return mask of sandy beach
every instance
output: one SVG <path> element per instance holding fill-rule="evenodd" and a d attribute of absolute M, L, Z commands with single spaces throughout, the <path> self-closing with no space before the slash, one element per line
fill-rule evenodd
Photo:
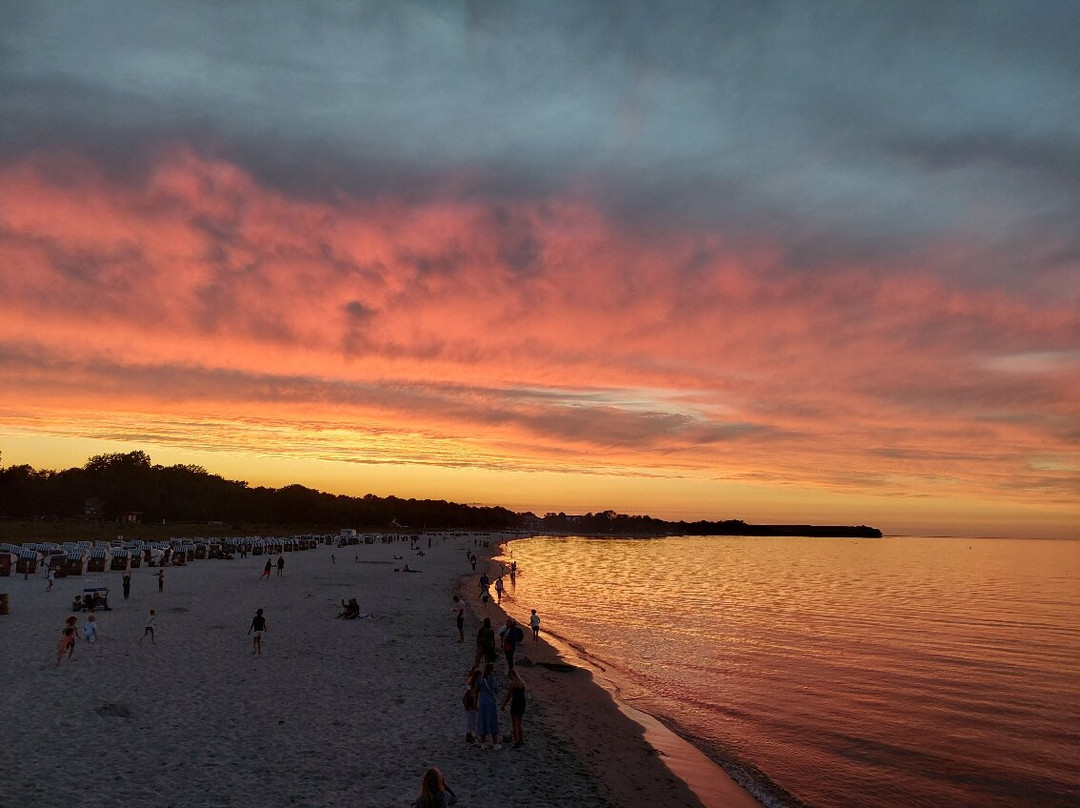
<path fill-rule="evenodd" d="M 465 557 L 474 539 L 459 536 L 438 542 L 421 557 L 402 542 L 286 552 L 284 575 L 259 580 L 266 556 L 204 561 L 166 569 L 163 592 L 158 592 L 154 568 L 134 569 L 130 600 L 123 600 L 119 571 L 58 579 L 50 593 L 40 576 L 0 578 L 0 592 L 9 593 L 11 613 L 0 617 L 0 684 L 3 736 L 0 740 L 0 807 L 83 806 L 409 806 L 427 766 L 440 766 L 463 806 L 702 806 L 702 800 L 664 764 L 663 754 L 646 742 L 643 727 L 629 719 L 583 667 L 560 671 L 554 648 L 527 638 L 517 658 L 530 692 L 523 748 L 481 749 L 463 740 L 461 694 L 474 655 L 476 630 L 485 614 L 497 625 L 503 612 L 480 604 L 475 581 L 495 548 L 474 548 L 481 559 L 474 574 Z M 111 611 L 97 611 L 98 643 L 77 642 L 73 658 L 56 665 L 56 644 L 75 593 L 99 585 L 109 586 Z M 709 796 L 709 806 L 752 806 L 757 804 L 733 782 Z M 258 608 L 264 609 L 268 624 L 261 655 L 254 656 L 248 628 Z M 451 603 L 456 591 L 469 601 L 464 642 L 459 644 Z M 335 620 L 342 600 L 353 596 L 371 619 Z M 156 609 L 155 643 L 139 642 L 149 609 Z M 500 731 L 509 733 L 509 714 L 500 712 Z M 420 573 L 394 572 L 407 563 Z"/>

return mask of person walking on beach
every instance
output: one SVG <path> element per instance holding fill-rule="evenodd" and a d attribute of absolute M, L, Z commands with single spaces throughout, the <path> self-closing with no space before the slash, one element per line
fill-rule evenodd
<path fill-rule="evenodd" d="M 481 744 L 487 743 L 485 748 L 500 748 L 499 741 L 498 712 L 496 699 L 497 681 L 494 672 L 494 666 L 490 663 L 485 665 L 484 673 L 477 683 L 477 731 Z M 490 743 L 484 740 L 490 736 Z"/>
<path fill-rule="evenodd" d="M 76 639 L 76 635 L 75 628 L 68 623 L 63 630 L 58 646 L 56 666 L 59 666 L 65 653 L 66 653 L 70 661 L 72 657 Z"/>
<path fill-rule="evenodd" d="M 502 647 L 508 666 L 508 670 L 513 670 L 514 666 L 514 657 L 517 645 L 524 639 L 524 634 L 513 618 L 508 617 L 504 627 L 499 631 L 502 638 Z"/>
<path fill-rule="evenodd" d="M 129 599 L 131 586 L 131 576 L 130 572 L 125 572 L 122 578 L 123 596 L 124 599 Z"/>
<path fill-rule="evenodd" d="M 163 592 L 164 574 L 164 570 L 160 568 L 156 575 L 158 582 L 158 588 L 159 592 Z"/>
<path fill-rule="evenodd" d="M 420 794 L 415 801 L 411 804 L 411 808 L 449 808 L 457 803 L 456 795 L 446 782 L 439 768 L 431 767 L 423 775 Z"/>
<path fill-rule="evenodd" d="M 149 614 L 144 627 L 144 633 L 140 639 L 139 644 L 148 636 L 150 637 L 152 644 L 156 644 L 154 631 L 156 615 L 156 611 L 153 609 L 149 609 Z"/>
<path fill-rule="evenodd" d="M 261 655 L 261 637 L 267 626 L 266 620 L 263 614 L 263 609 L 259 608 L 252 620 L 248 633 L 254 632 L 253 641 L 253 655 Z"/>
<path fill-rule="evenodd" d="M 504 586 L 503 582 L 502 577 L 497 577 L 495 583 L 495 587 L 497 599 L 497 603 L 501 605 L 501 601 L 503 594 L 504 590 Z"/>
<path fill-rule="evenodd" d="M 526 704 L 526 684 L 516 669 L 511 669 L 508 676 L 508 689 L 502 704 L 504 710 L 509 703 L 512 728 L 513 748 L 520 748 L 523 744 L 523 733 L 522 722 Z"/>
<path fill-rule="evenodd" d="M 531 609 L 530 625 L 532 632 L 534 643 L 538 640 L 538 636 L 540 627 L 540 619 L 537 613 L 536 609 Z"/>
<path fill-rule="evenodd" d="M 266 578 L 265 579 L 269 580 L 273 566 L 272 561 L 268 558 L 264 566 L 262 576 L 261 574 L 260 579 Z"/>
<path fill-rule="evenodd" d="M 464 643 L 464 620 L 465 602 L 463 598 L 455 594 L 453 597 L 453 604 L 452 608 L 456 613 L 456 623 L 459 634 L 459 643 Z"/>
<path fill-rule="evenodd" d="M 485 617 L 482 625 L 478 631 L 476 642 L 476 653 L 474 663 L 474 667 L 479 666 L 481 662 L 493 663 L 496 657 L 495 634 L 490 618 Z"/>
<path fill-rule="evenodd" d="M 479 587 L 481 595 L 481 599 L 485 607 L 487 606 L 490 597 L 489 592 L 490 580 L 486 573 L 482 573 L 479 580 Z"/>
<path fill-rule="evenodd" d="M 51 591 L 53 587 L 55 580 L 55 571 L 50 567 L 47 573 L 47 591 Z"/>
<path fill-rule="evenodd" d="M 285 561 L 283 555 L 279 554 L 277 561 L 277 576 L 280 577 L 283 575 L 283 571 L 285 566 Z"/>

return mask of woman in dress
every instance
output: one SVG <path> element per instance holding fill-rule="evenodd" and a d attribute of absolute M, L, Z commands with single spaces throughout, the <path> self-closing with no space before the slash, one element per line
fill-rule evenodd
<path fill-rule="evenodd" d="M 483 676 L 477 681 L 477 732 L 481 743 L 485 743 L 486 739 L 490 736 L 489 746 L 499 747 L 498 709 L 496 700 L 497 682 L 494 672 L 494 666 L 488 662 L 485 666 Z"/>

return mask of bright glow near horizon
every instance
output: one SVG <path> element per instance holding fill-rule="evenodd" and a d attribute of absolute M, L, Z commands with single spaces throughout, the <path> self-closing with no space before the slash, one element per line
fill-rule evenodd
<path fill-rule="evenodd" d="M 111 3 L 129 23 L 122 34 L 102 23 L 102 1 L 56 13 L 30 6 L 0 23 L 6 66 L 0 77 L 0 423 L 2 462 L 50 469 L 82 465 L 91 454 L 145 450 L 157 464 L 190 463 L 257 485 L 303 484 L 338 493 L 435 498 L 545 513 L 614 510 L 668 518 L 872 524 L 888 532 L 1077 536 L 1080 531 L 1080 288 L 1079 183 L 1069 158 L 1080 124 L 1068 97 L 1078 83 L 1076 20 L 1051 8 L 958 20 L 931 5 L 903 14 L 846 5 L 809 14 L 792 1 L 767 20 L 736 5 L 673 4 L 662 12 L 627 11 L 617 25 L 593 3 L 538 18 L 521 5 L 466 12 L 443 4 L 405 4 L 373 17 L 365 4 L 313 18 L 293 9 Z M 541 74 L 530 54 L 560 54 Z M 984 45 L 1010 43 L 989 61 Z"/>

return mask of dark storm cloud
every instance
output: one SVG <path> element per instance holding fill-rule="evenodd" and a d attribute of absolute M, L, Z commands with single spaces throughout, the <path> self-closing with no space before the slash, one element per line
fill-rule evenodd
<path fill-rule="evenodd" d="M 640 227 L 699 227 L 750 240 L 780 231 L 795 265 L 814 267 L 830 261 L 885 257 L 959 228 L 1007 250 L 1032 222 L 1076 253 L 1073 230 L 1080 192 L 1076 87 L 1080 85 L 1080 7 L 1072 3 L 917 2 L 898 5 L 788 2 L 472 3 L 425 2 L 293 3 L 142 3 L 101 1 L 76 4 L 6 4 L 0 16 L 0 150 L 7 159 L 43 145 L 70 145 L 122 171 L 133 171 L 163 143 L 178 141 L 232 160 L 289 193 L 416 197 L 449 192 L 486 197 L 546 196 L 584 188 L 611 213 Z M 507 242 L 504 260 L 519 269 L 531 266 L 539 250 L 526 233 Z"/>

